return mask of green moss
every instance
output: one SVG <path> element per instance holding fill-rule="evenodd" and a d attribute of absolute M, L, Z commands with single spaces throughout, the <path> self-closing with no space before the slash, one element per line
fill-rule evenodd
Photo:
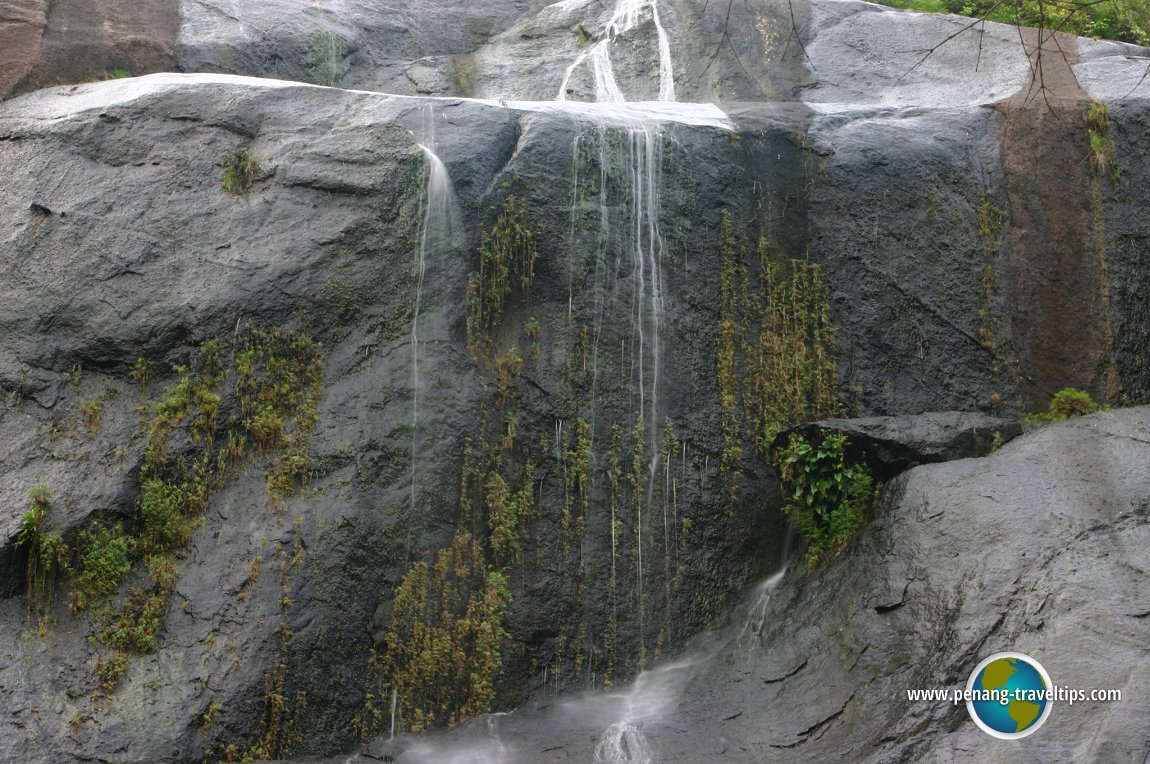
<path fill-rule="evenodd" d="M 124 653 L 117 652 L 98 661 L 96 667 L 96 675 L 105 693 L 112 693 L 119 684 L 130 663 L 130 658 Z"/>
<path fill-rule="evenodd" d="M 537 317 L 531 316 L 524 326 L 524 331 L 530 343 L 530 353 L 533 361 L 538 361 L 540 354 L 539 338 L 540 336 L 540 325 Z"/>
<path fill-rule="evenodd" d="M 80 405 L 80 409 L 83 426 L 90 436 L 93 437 L 98 433 L 102 425 L 104 412 L 103 403 L 98 399 L 93 398 L 83 401 Z"/>
<path fill-rule="evenodd" d="M 71 606 L 74 612 L 86 608 L 92 602 L 110 597 L 115 594 L 132 569 L 131 556 L 136 544 L 135 540 L 124 533 L 122 525 L 118 524 L 107 526 L 98 524 L 80 534 L 76 577 Z"/>
<path fill-rule="evenodd" d="M 109 608 L 93 609 L 99 623 L 94 642 L 114 651 L 99 662 L 98 673 L 103 688 L 112 692 L 128 667 L 132 655 L 154 650 L 178 573 L 173 557 L 188 543 L 213 494 L 253 451 L 270 459 L 283 452 L 270 466 L 268 477 L 269 500 L 274 504 L 306 483 L 308 472 L 307 440 L 316 425 L 318 399 L 322 389 L 323 368 L 320 347 L 305 335 L 280 329 L 254 330 L 242 337 L 229 364 L 226 344 L 217 338 L 205 341 L 187 363 L 172 367 L 177 379 L 153 402 L 142 405 L 146 442 L 140 474 L 140 496 L 137 519 L 129 527 L 96 525 L 80 533 L 75 569 L 59 569 L 73 575 L 72 608 L 76 612 L 115 595 L 137 567 L 134 586 Z M 128 372 L 145 392 L 151 366 L 141 359 Z M 62 541 L 47 544 L 63 566 L 68 564 L 67 550 Z M 38 523 L 50 499 L 46 490 L 37 492 Z M 45 570 L 42 565 L 33 572 L 38 580 Z M 172 443 L 180 443 L 180 453 L 172 454 Z M 228 433 L 222 444 L 216 442 L 221 432 Z M 224 401 L 235 401 L 225 412 Z"/>
<path fill-rule="evenodd" d="M 288 648 L 294 635 L 285 618 L 292 603 L 290 596 L 293 584 L 293 575 L 302 565 L 304 551 L 301 536 L 301 520 L 297 518 L 295 526 L 295 539 L 290 556 L 282 545 L 275 549 L 278 560 L 281 590 L 280 609 L 286 620 L 276 629 L 279 645 L 278 655 L 271 672 L 265 676 L 265 686 L 258 738 L 241 754 L 237 745 L 224 747 L 225 761 L 243 761 L 290 758 L 303 742 L 296 724 L 307 713 L 307 695 L 304 691 L 288 692 Z"/>
<path fill-rule="evenodd" d="M 433 566 L 421 562 L 414 565 L 397 588 L 393 599 L 391 623 L 386 638 L 386 650 L 377 658 L 373 669 L 380 682 L 374 698 L 389 697 L 394 688 L 404 727 L 416 733 L 439 723 L 451 726 L 489 710 L 494 696 L 494 678 L 503 661 L 499 646 L 505 635 L 501 620 L 510 601 L 505 575 L 489 569 L 482 546 L 468 532 L 458 533 L 451 546 L 440 551 Z"/>
<path fill-rule="evenodd" d="M 754 273 L 743 263 L 747 251 L 736 244 L 729 214 L 724 213 L 720 229 L 719 247 L 721 260 L 719 306 L 720 318 L 717 341 L 717 380 L 720 400 L 723 449 L 719 468 L 728 502 L 736 500 L 736 476 L 744 457 L 745 437 L 763 459 L 769 459 L 772 442 L 779 431 L 803 421 L 837 415 L 843 411 L 837 388 L 837 367 L 835 355 L 835 328 L 829 319 L 829 293 L 818 264 L 783 258 L 767 239 L 760 237 Z"/>
<path fill-rule="evenodd" d="M 479 270 L 470 273 L 467 284 L 467 326 L 468 350 L 473 360 L 479 361 L 490 358 L 492 353 L 492 333 L 500 321 L 507 300 L 515 289 L 524 294 L 529 290 L 533 279 L 535 262 L 538 255 L 535 246 L 536 233 L 524 223 L 524 204 L 513 196 L 508 196 L 504 201 L 499 215 L 493 227 L 483 234 L 479 256 Z"/>
<path fill-rule="evenodd" d="M 310 37 L 310 48 L 307 55 L 306 63 L 309 73 L 309 81 L 314 84 L 329 87 L 341 87 L 345 73 L 343 60 L 347 52 L 347 43 L 341 36 L 330 30 L 315 30 Z"/>
<path fill-rule="evenodd" d="M 1093 413 L 1099 409 L 1089 393 L 1073 388 L 1065 388 L 1052 395 L 1047 412 L 1039 417 L 1043 421 L 1056 422 Z"/>
<path fill-rule="evenodd" d="M 979 246 L 982 264 L 981 289 L 982 304 L 978 316 L 979 324 L 978 335 L 980 344 L 993 355 L 993 376 L 995 381 L 999 381 L 1001 374 L 1001 366 L 998 355 L 997 322 L 992 309 L 992 302 L 996 289 L 996 276 L 994 264 L 1001 246 L 1001 233 L 1005 218 L 1004 213 L 995 203 L 992 196 L 983 191 L 978 208 L 978 232 Z"/>
<path fill-rule="evenodd" d="M 248 192 L 254 184 L 260 173 L 261 169 L 257 156 L 245 147 L 225 160 L 222 181 L 222 188 L 229 194 L 236 197 L 242 196 Z"/>
<path fill-rule="evenodd" d="M 736 350 L 744 328 L 741 321 L 737 291 L 741 268 L 729 212 L 724 210 L 721 223 L 719 244 L 721 261 L 719 307 L 720 315 L 718 338 L 717 379 L 720 399 L 723 446 L 720 463 L 720 475 L 727 501 L 733 503 L 737 495 L 736 472 L 743 458 L 741 428 L 739 420 L 738 385 L 736 362 Z"/>
<path fill-rule="evenodd" d="M 504 569 L 518 561 L 521 550 L 524 523 L 531 514 L 534 506 L 534 465 L 529 461 L 524 469 L 523 478 L 518 490 L 512 490 L 500 473 L 494 471 L 490 474 L 486 485 L 485 502 L 487 510 L 493 561 L 497 568 Z"/>

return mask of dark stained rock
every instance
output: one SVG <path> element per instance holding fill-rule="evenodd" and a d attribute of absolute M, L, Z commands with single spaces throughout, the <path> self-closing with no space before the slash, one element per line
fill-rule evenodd
<path fill-rule="evenodd" d="M 985 414 L 965 412 L 929 412 L 916 415 L 823 420 L 803 424 L 780 433 L 772 444 L 776 448 L 786 447 L 791 434 L 800 435 L 810 442 L 819 440 L 823 431 L 840 433 L 848 437 L 848 452 L 855 458 L 864 459 L 878 479 L 886 480 L 916 465 L 987 455 L 1022 432 L 1018 421 L 992 417 Z"/>
<path fill-rule="evenodd" d="M 48 86 L 176 70 L 175 46 L 180 20 L 178 0 L 143 0 L 136 2 L 77 0 L 54 0 L 50 2 L 0 2 L 0 91 L 0 97 Z"/>

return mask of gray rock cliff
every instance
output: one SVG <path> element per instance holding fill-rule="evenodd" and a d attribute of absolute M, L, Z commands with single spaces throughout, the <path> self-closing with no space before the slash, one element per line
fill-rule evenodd
<path fill-rule="evenodd" d="M 316 4 L 190 0 L 173 7 L 148 3 L 135 22 L 165 31 L 128 33 L 111 6 L 84 21 L 105 31 L 75 73 L 55 64 L 85 3 L 23 13 L 0 34 L 35 27 L 40 43 L 5 48 L 20 74 L 4 91 L 101 76 L 129 37 L 142 71 L 183 70 L 39 90 L 0 102 L 0 444 L 0 759 L 8 761 L 203 761 L 333 754 L 366 742 L 387 725 L 395 686 L 401 731 L 526 705 L 503 729 L 522 740 L 553 736 L 578 759 L 604 726 L 554 731 L 545 707 L 566 692 L 616 687 L 725 622 L 751 586 L 786 559 L 787 536 L 766 448 L 776 431 L 804 419 L 965 411 L 980 422 L 1044 407 L 1051 393 L 1072 384 L 1111 404 L 1146 402 L 1146 94 L 1144 50 L 1064 37 L 1043 44 L 998 25 L 960 34 L 925 60 L 912 50 L 956 32 L 963 21 L 852 2 L 732 3 L 729 27 L 716 4 L 681 0 L 624 13 L 614 3 Z M 847 725 L 866 703 L 911 681 L 950 683 L 984 645 L 1034 647 L 1037 633 L 1068 635 L 1083 613 L 1122 636 L 1121 651 L 1105 654 L 1100 637 L 1068 637 L 1049 652 L 1051 673 L 1083 681 L 1091 651 L 1113 656 L 1115 686 L 1134 686 L 1139 620 L 1134 594 L 1098 595 L 1107 577 L 1138 590 L 1138 451 L 1146 430 L 1140 408 L 1038 431 L 990 458 L 917 468 L 894 480 L 868 533 L 816 574 L 791 573 L 771 596 L 753 667 L 714 657 L 658 744 L 668 760 L 761 754 L 914 760 L 987 745 L 951 710 L 883 706 L 888 718 Z M 1086 757 L 1134 760 L 1141 706 L 1132 701 L 1061 721 Z M 819 361 L 791 360 L 782 378 L 760 349 L 798 335 Z M 465 632 L 451 658 L 403 662 L 404 647 Z M 972 516 L 966 526 L 919 511 L 953 496 Z M 95 580 L 119 558 L 104 532 L 123 531 L 130 573 Z M 782 422 L 766 402 L 797 394 L 811 414 Z M 1023 509 L 1004 520 L 976 487 L 984 483 Z M 803 319 L 769 312 L 787 278 Z M 1113 144 L 1116 166 L 1091 154 L 1092 131 Z M 1036 93 L 1028 57 L 1043 49 L 1045 93 Z M 438 675 L 449 700 L 415 698 Z M 1110 105 L 1105 123 L 1086 121 L 1092 98 Z M 1090 723 L 1117 731 L 1103 743 L 1085 739 Z M 934 630 L 910 643 L 913 616 Z M 587 103 L 614 92 L 631 103 Z"/>

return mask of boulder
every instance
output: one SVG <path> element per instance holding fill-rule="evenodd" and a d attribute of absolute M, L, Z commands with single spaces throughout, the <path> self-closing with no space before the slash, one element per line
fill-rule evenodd
<path fill-rule="evenodd" d="M 780 433 L 773 442 L 773 448 L 784 448 L 793 433 L 813 443 L 821 438 L 821 433 L 829 431 L 846 435 L 848 454 L 854 458 L 865 460 L 875 477 L 884 481 L 914 466 L 986 455 L 1022 432 L 1020 422 L 972 412 L 928 412 L 916 415 L 821 420 L 803 424 Z"/>

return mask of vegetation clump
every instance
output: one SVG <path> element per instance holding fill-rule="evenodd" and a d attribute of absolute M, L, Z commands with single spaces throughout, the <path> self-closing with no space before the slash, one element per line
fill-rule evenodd
<path fill-rule="evenodd" d="M 225 161 L 222 182 L 223 189 L 232 196 L 239 197 L 247 193 L 252 187 L 259 175 L 261 170 L 258 158 L 249 148 L 244 147 Z"/>
<path fill-rule="evenodd" d="M 780 453 L 778 462 L 785 498 L 783 509 L 806 544 L 808 565 L 813 568 L 826 556 L 838 553 L 861 527 L 876 497 L 876 484 L 865 464 L 850 462 L 845 455 L 846 436 L 823 430 L 817 443 L 809 442 L 800 434 L 792 434 L 787 447 Z"/>
<path fill-rule="evenodd" d="M 311 34 L 311 48 L 309 54 L 309 67 L 310 81 L 314 84 L 329 87 L 339 87 L 343 84 L 344 70 L 343 59 L 347 52 L 347 43 L 341 36 L 330 30 L 317 30 Z"/>
<path fill-rule="evenodd" d="M 377 670 L 389 679 L 401 703 L 399 707 L 404 727 L 418 733 L 439 722 L 452 726 L 488 710 L 494 697 L 493 677 L 501 664 L 500 644 L 505 635 L 501 622 L 510 598 L 504 574 L 489 568 L 482 545 L 465 530 L 457 534 L 451 546 L 440 550 L 432 567 L 422 561 L 413 565 L 395 592 L 385 650 L 376 657 Z"/>
<path fill-rule="evenodd" d="M 756 261 L 745 265 L 746 249 L 737 247 L 729 215 L 724 213 L 720 234 L 720 316 L 717 367 L 723 449 L 720 465 L 730 501 L 735 495 L 733 475 L 743 457 L 743 444 L 747 438 L 760 456 L 770 460 L 771 445 L 778 432 L 801 422 L 833 416 L 843 411 L 838 393 L 835 348 L 835 328 L 829 318 L 829 293 L 819 265 L 802 260 L 784 259 L 767 238 L 759 238 Z"/>
<path fill-rule="evenodd" d="M 116 593 L 132 569 L 132 556 L 136 541 L 125 533 L 121 524 L 109 525 L 97 524 L 80 534 L 75 588 L 72 593 L 71 610 L 75 612 L 87 608 L 90 603 L 109 597 Z"/>
<path fill-rule="evenodd" d="M 1045 422 L 1057 422 L 1080 416 L 1088 415 L 1097 411 L 1098 407 L 1088 392 L 1069 387 L 1061 390 L 1053 395 L 1046 412 L 1034 416 L 1033 420 Z"/>
<path fill-rule="evenodd" d="M 1001 371 L 997 354 L 997 322 L 992 311 L 992 304 L 996 288 L 996 276 L 994 268 L 994 261 L 1001 247 L 1001 233 L 1005 218 L 1003 211 L 996 205 L 990 193 L 983 192 L 978 208 L 978 232 L 979 246 L 982 263 L 981 288 L 982 306 L 978 313 L 979 323 L 978 335 L 980 344 L 994 355 L 993 375 L 996 381 L 999 377 Z"/>
<path fill-rule="evenodd" d="M 1089 162 L 1094 175 L 1108 177 L 1112 182 L 1117 182 L 1121 175 L 1117 160 L 1117 155 L 1111 132 L 1111 117 L 1109 108 L 1104 102 L 1092 101 L 1087 108 L 1085 119 L 1088 128 L 1089 146 Z"/>
<path fill-rule="evenodd" d="M 483 234 L 479 256 L 479 269 L 469 275 L 467 283 L 467 331 L 468 351 L 474 361 L 487 361 L 492 351 L 492 333 L 502 316 L 506 301 L 516 286 L 523 294 L 529 290 L 534 276 L 534 266 L 538 255 L 535 244 L 536 233 L 524 223 L 524 204 L 514 196 L 508 196 L 504 201 L 499 215 L 492 229 Z"/>
<path fill-rule="evenodd" d="M 234 468 L 253 455 L 267 459 L 269 503 L 274 507 L 306 482 L 309 470 L 306 441 L 316 425 L 323 370 L 321 347 L 305 335 L 277 328 L 251 330 L 230 349 L 219 339 L 207 339 L 186 363 L 172 366 L 177 379 L 156 399 L 141 405 L 145 442 L 136 517 L 127 523 L 96 523 L 79 533 L 74 554 L 59 536 L 45 534 L 45 515 L 52 496 L 40 485 L 31 492 L 33 503 L 18 540 L 30 550 L 28 606 L 41 611 L 65 575 L 71 583 L 70 607 L 73 613 L 90 609 L 97 624 L 93 642 L 113 650 L 97 663 L 97 675 L 105 692 L 112 692 L 129 666 L 132 655 L 154 651 L 178 576 L 177 560 L 200 522 L 213 493 L 227 482 Z M 152 366 L 140 358 L 128 372 L 145 394 Z M 100 423 L 86 419 L 85 424 L 93 431 Z M 236 401 L 226 411 L 222 401 Z M 119 595 L 107 607 L 100 604 Z"/>
<path fill-rule="evenodd" d="M 41 613 L 51 601 L 60 582 L 71 570 L 69 562 L 69 549 L 61 535 L 47 532 L 47 515 L 52 497 L 46 485 L 36 485 L 29 490 L 31 505 L 23 517 L 16 536 L 16 545 L 27 552 L 26 582 L 26 598 L 30 612 Z"/>
<path fill-rule="evenodd" d="M 495 224 L 482 236 L 478 269 L 470 274 L 467 284 L 467 347 L 485 385 L 494 385 L 494 396 L 483 406 L 477 436 L 465 441 L 460 492 L 460 522 L 450 545 L 438 550 L 432 561 L 416 561 L 408 570 L 392 597 L 390 627 L 369 666 L 375 685 L 352 725 L 362 739 L 382 729 L 386 705 L 394 703 L 396 728 L 416 732 L 435 726 L 453 726 L 488 710 L 494 698 L 494 680 L 502 665 L 503 621 L 510 599 L 506 582 L 512 568 L 520 563 L 527 525 L 535 512 L 535 463 L 520 431 L 519 418 L 513 408 L 525 362 L 520 346 L 529 347 L 532 360 L 537 360 L 540 325 L 535 316 L 516 326 L 518 345 L 505 335 L 497 338 L 509 300 L 514 294 L 525 295 L 531 287 L 537 255 L 534 232 L 523 222 L 523 203 L 510 195 L 504 201 Z"/>

